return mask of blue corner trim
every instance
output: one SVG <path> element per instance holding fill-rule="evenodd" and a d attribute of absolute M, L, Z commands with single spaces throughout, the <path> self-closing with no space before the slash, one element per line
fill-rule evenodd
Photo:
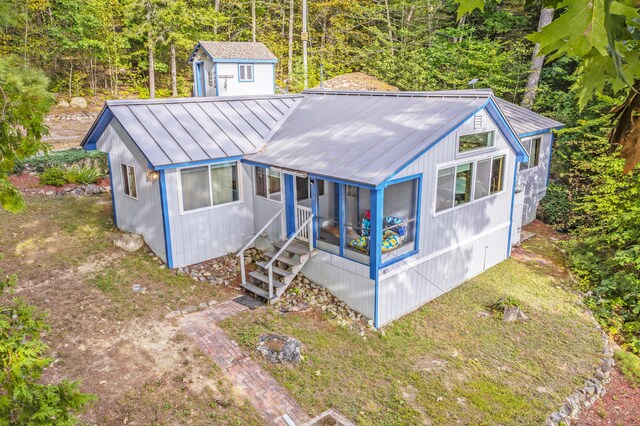
<path fill-rule="evenodd" d="M 345 221 L 346 210 L 345 207 L 346 200 L 345 193 L 346 184 L 338 184 L 338 197 L 339 205 L 338 215 L 339 237 L 339 255 L 344 258 L 344 251 L 346 242 Z"/>
<path fill-rule="evenodd" d="M 371 216 L 370 223 L 370 239 L 369 243 L 370 263 L 370 278 L 375 279 L 381 264 L 382 234 L 383 207 L 384 205 L 384 189 L 378 189 L 376 190 L 371 190 L 370 197 L 370 212 Z"/>
<path fill-rule="evenodd" d="M 234 162 L 242 160 L 242 156 L 236 156 L 232 157 L 228 157 L 195 161 L 165 165 L 153 166 L 149 163 L 149 167 L 153 170 L 163 170 L 181 168 L 193 167 L 197 166 L 228 162 Z"/>
<path fill-rule="evenodd" d="M 555 134 L 551 133 L 550 139 L 549 158 L 547 168 L 547 173 L 546 182 L 545 186 L 548 187 L 550 178 L 550 174 L 552 158 L 553 154 L 554 135 Z"/>
<path fill-rule="evenodd" d="M 159 185 L 160 191 L 162 212 L 164 235 L 165 245 L 165 249 L 166 261 L 168 268 L 173 269 L 172 247 L 170 227 L 168 207 L 166 188 L 166 184 L 165 171 L 160 169 L 159 174 Z"/>
<path fill-rule="evenodd" d="M 117 220 L 116 205 L 115 201 L 114 184 L 113 180 L 114 176 L 112 169 L 110 158 L 110 153 L 107 153 L 107 158 L 108 166 L 110 181 L 110 186 L 112 202 L 113 218 L 114 224 L 117 228 Z"/>
<path fill-rule="evenodd" d="M 98 148 L 96 146 L 97 142 L 110 123 L 113 117 L 113 114 L 109 108 L 105 105 L 100 113 L 98 117 L 94 122 L 89 131 L 83 140 L 80 145 L 86 150 L 95 150 Z"/>
<path fill-rule="evenodd" d="M 296 196 L 294 175 L 286 174 L 284 175 L 285 191 L 285 212 L 286 222 L 287 238 L 291 237 L 295 232 L 295 196 Z"/>
<path fill-rule="evenodd" d="M 374 305 L 374 328 L 378 329 L 380 327 L 379 318 L 379 276 L 378 271 L 376 271 L 375 284 Z"/>
<path fill-rule="evenodd" d="M 510 216 L 509 229 L 508 237 L 507 256 L 505 257 L 509 258 L 511 253 L 511 245 L 513 225 L 514 202 L 515 198 L 517 178 L 518 162 L 515 162 L 514 169 L 513 180 L 513 184 L 511 198 Z"/>
<path fill-rule="evenodd" d="M 255 80 L 255 76 L 254 71 L 255 73 L 255 68 L 252 63 L 238 63 L 237 68 L 238 66 L 238 82 L 245 83 L 250 82 L 254 82 Z M 251 65 L 251 73 L 252 79 L 241 79 L 240 76 L 240 67 L 243 65 Z"/>

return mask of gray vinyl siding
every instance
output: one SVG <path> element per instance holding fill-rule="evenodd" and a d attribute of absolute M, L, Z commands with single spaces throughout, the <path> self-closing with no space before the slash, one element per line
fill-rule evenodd
<path fill-rule="evenodd" d="M 323 251 L 319 250 L 305 265 L 302 272 L 309 279 L 329 289 L 334 296 L 348 304 L 351 308 L 369 318 L 374 317 L 375 281 L 369 278 L 369 267 Z"/>
<path fill-rule="evenodd" d="M 240 202 L 217 206 L 197 211 L 181 213 L 180 209 L 179 174 L 178 168 L 166 170 L 167 207 L 169 215 L 173 260 L 173 267 L 180 267 L 201 262 L 237 251 L 254 235 L 255 230 L 254 225 L 252 185 L 251 178 L 251 165 L 241 165 L 240 170 L 241 187 Z"/>
<path fill-rule="evenodd" d="M 112 172 L 113 193 L 117 220 L 117 227 L 124 231 L 142 235 L 146 243 L 162 260 L 166 262 L 165 247 L 159 185 L 158 180 L 150 180 L 146 174 L 146 160 L 135 146 L 118 121 L 114 119 L 97 142 L 97 149 L 109 153 Z M 133 165 L 135 169 L 137 193 L 137 200 L 124 195 L 121 164 Z"/>
<path fill-rule="evenodd" d="M 397 177 L 422 174 L 423 178 L 420 232 L 420 253 L 381 270 L 379 277 L 379 324 L 383 325 L 417 308 L 503 260 L 507 257 L 508 240 L 515 159 L 515 155 L 488 115 L 482 111 L 484 129 L 473 129 L 473 118 L 453 132 L 437 145 L 408 166 Z M 443 165 L 501 154 L 506 154 L 503 191 L 499 193 L 444 212 L 435 213 L 435 203 L 437 170 Z M 496 129 L 495 150 L 464 155 L 458 154 L 457 138 L 461 134 L 477 132 Z"/>
<path fill-rule="evenodd" d="M 541 137 L 541 141 L 539 162 L 539 166 L 523 170 L 518 172 L 517 190 L 525 192 L 522 221 L 523 226 L 535 220 L 539 203 L 546 194 L 547 186 L 547 179 L 549 167 L 549 160 L 551 153 L 551 147 L 552 137 L 551 133 L 547 133 L 534 137 Z M 524 141 L 532 138 L 523 138 Z"/>

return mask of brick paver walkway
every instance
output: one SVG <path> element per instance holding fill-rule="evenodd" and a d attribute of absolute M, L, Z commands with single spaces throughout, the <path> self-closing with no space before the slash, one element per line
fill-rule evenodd
<path fill-rule="evenodd" d="M 299 425 L 309 418 L 298 404 L 275 380 L 247 355 L 243 353 L 239 345 L 228 337 L 224 331 L 215 323 L 248 309 L 232 300 L 228 300 L 203 311 L 186 315 L 179 319 L 180 325 L 190 337 L 196 340 L 201 349 L 213 359 L 216 363 L 229 377 L 235 387 L 245 394 L 253 405 L 263 416 L 268 424 L 281 425 L 286 425 L 282 415 L 287 414 Z"/>

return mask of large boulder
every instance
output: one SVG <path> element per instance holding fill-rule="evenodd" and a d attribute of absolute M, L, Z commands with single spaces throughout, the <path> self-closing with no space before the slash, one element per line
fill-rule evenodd
<path fill-rule="evenodd" d="M 263 356 L 272 363 L 279 363 L 288 364 L 301 362 L 301 342 L 294 338 L 277 334 L 270 334 L 261 336 L 255 349 Z"/>
<path fill-rule="evenodd" d="M 124 233 L 118 236 L 113 241 L 114 245 L 126 251 L 130 252 L 134 252 L 142 248 L 144 244 L 144 241 L 142 236 L 135 234 Z"/>
<path fill-rule="evenodd" d="M 70 103 L 67 101 L 63 99 L 62 99 L 57 102 L 57 106 L 60 107 L 64 108 L 68 108 L 70 107 Z"/>
<path fill-rule="evenodd" d="M 75 97 L 71 98 L 70 106 L 73 108 L 86 108 L 88 105 L 86 99 L 82 97 Z"/>

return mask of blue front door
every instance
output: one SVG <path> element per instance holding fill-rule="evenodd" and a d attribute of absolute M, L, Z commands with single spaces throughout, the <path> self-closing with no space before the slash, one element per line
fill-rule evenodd
<path fill-rule="evenodd" d="M 206 96 L 205 87 L 204 63 L 199 61 L 196 65 L 196 96 L 201 97 Z"/>

